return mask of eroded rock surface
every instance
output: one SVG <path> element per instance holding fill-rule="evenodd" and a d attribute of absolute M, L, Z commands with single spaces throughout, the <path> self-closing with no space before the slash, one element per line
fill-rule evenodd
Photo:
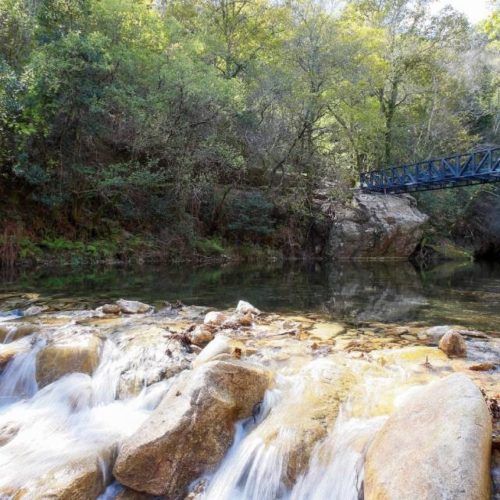
<path fill-rule="evenodd" d="M 327 249 L 327 255 L 333 259 L 348 259 L 353 260 L 371 258 L 408 258 L 412 254 L 422 238 L 424 225 L 429 218 L 416 209 L 415 199 L 407 195 L 396 195 L 370 194 L 358 192 L 354 196 L 351 205 L 339 205 L 334 208 L 333 223 L 331 227 Z"/>
<path fill-rule="evenodd" d="M 465 375 L 455 374 L 424 387 L 392 415 L 377 434 L 368 451 L 365 464 L 364 499 L 369 500 L 430 500 L 441 499 L 486 500 L 490 498 L 490 470 L 491 418 L 482 395 L 477 387 Z"/>
<path fill-rule="evenodd" d="M 219 361 L 205 364 L 193 372 L 181 377 L 170 389 L 158 407 L 137 432 L 121 444 L 114 470 L 115 477 L 123 484 L 135 490 L 157 495 L 164 495 L 168 498 L 179 498 L 191 482 L 205 472 L 212 470 L 220 461 L 232 442 L 236 420 L 250 416 L 254 405 L 261 401 L 270 381 L 270 373 L 257 366 L 235 361 Z"/>

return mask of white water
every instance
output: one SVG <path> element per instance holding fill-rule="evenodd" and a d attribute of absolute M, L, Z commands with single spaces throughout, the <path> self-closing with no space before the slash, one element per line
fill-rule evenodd
<path fill-rule="evenodd" d="M 100 461 L 104 471 L 108 472 L 110 452 L 118 441 L 131 434 L 141 425 L 163 396 L 171 383 L 172 379 L 156 383 L 145 389 L 136 397 L 125 400 L 115 400 L 116 390 L 123 364 L 118 348 L 110 341 L 106 341 L 102 350 L 100 363 L 92 377 L 82 373 L 74 373 L 67 375 L 39 390 L 35 379 L 36 361 L 37 354 L 46 342 L 45 338 L 33 336 L 17 341 L 23 344 L 25 351 L 18 354 L 10 361 L 0 378 L 0 397 L 5 403 L 0 409 L 0 490 L 14 492 L 19 488 L 36 484 L 36 480 L 45 474 L 67 464 L 80 461 L 86 457 L 92 457 Z"/>

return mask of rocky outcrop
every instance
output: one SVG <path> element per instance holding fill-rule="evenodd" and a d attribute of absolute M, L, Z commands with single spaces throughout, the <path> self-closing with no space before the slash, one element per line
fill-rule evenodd
<path fill-rule="evenodd" d="M 486 500 L 490 498 L 490 476 L 491 418 L 484 400 L 479 390 L 466 375 L 455 374 L 424 387 L 392 415 L 377 434 L 368 451 L 365 464 L 364 499 L 369 500 L 398 500 L 403 498 L 410 500 L 458 499 L 469 500 Z"/>
<path fill-rule="evenodd" d="M 454 230 L 454 235 L 460 243 L 472 249 L 476 256 L 496 259 L 500 258 L 500 188 L 495 190 L 479 192 L 470 203 L 467 208 L 464 215 L 457 224 Z"/>
<path fill-rule="evenodd" d="M 257 366 L 237 361 L 218 361 L 206 363 L 192 372 L 184 372 L 172 386 L 158 407 L 137 432 L 121 444 L 113 472 L 119 482 L 135 490 L 157 495 L 164 495 L 170 499 L 179 498 L 192 481 L 218 464 L 231 444 L 234 432 L 234 423 L 239 419 L 251 416 L 254 406 L 261 401 L 270 381 L 270 373 Z"/>
<path fill-rule="evenodd" d="M 416 248 L 422 237 L 424 223 L 429 219 L 416 208 L 414 199 L 407 195 L 394 195 L 372 194 L 356 192 L 350 205 L 338 205 L 333 207 L 331 215 L 333 219 L 326 254 L 333 259 L 345 259 L 349 260 L 381 258 L 409 258 Z"/>

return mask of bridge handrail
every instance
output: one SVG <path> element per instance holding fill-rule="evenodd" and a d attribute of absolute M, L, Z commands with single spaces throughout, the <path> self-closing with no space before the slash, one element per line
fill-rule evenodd
<path fill-rule="evenodd" d="M 489 165 L 493 168 L 495 177 L 500 174 L 500 164 L 499 159 L 500 147 L 495 146 L 475 151 L 438 158 L 434 158 L 411 164 L 407 164 L 361 173 L 360 178 L 361 189 L 385 189 L 409 187 L 421 184 L 427 184 L 444 182 L 456 179 L 464 179 L 474 176 L 478 177 L 483 174 L 476 172 L 466 172 L 470 164 L 478 170 L 485 161 L 489 159 Z"/>

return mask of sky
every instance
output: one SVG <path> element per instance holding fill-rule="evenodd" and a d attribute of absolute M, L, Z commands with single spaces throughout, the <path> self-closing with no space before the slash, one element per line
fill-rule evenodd
<path fill-rule="evenodd" d="M 462 12 L 467 15 L 471 23 L 475 23 L 487 17 L 491 9 L 490 2 L 487 0 L 438 0 L 432 9 L 437 12 L 446 5 L 450 5 L 457 10 Z"/>

